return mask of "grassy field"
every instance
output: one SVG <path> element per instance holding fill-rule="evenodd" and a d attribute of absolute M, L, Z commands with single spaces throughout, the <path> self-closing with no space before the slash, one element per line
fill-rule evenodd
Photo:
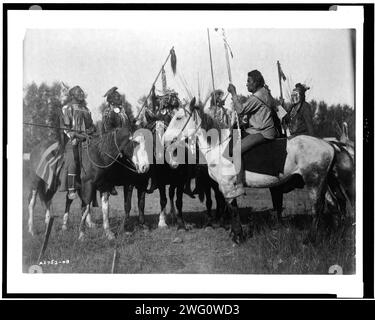
<path fill-rule="evenodd" d="M 186 273 L 259 274 L 327 274 L 330 266 L 336 264 L 341 266 L 345 274 L 355 274 L 355 236 L 353 223 L 349 219 L 337 230 L 330 233 L 323 227 L 317 244 L 303 244 L 309 230 L 311 219 L 311 206 L 305 191 L 297 190 L 284 196 L 284 209 L 285 225 L 276 224 L 269 210 L 272 205 L 269 189 L 247 189 L 247 195 L 239 201 L 242 222 L 246 233 L 249 214 L 253 214 L 255 225 L 254 236 L 239 246 L 234 246 L 229 236 L 229 231 L 222 228 L 203 228 L 205 221 L 205 205 L 184 195 L 183 204 L 185 221 L 193 226 L 192 230 L 179 232 L 175 226 L 157 230 L 158 213 L 160 209 L 158 191 L 151 195 L 146 195 L 146 220 L 149 230 L 145 230 L 135 227 L 133 232 L 119 235 L 115 242 L 109 242 L 104 236 L 102 226 L 100 208 L 93 208 L 93 217 L 98 226 L 94 229 L 87 229 L 87 239 L 83 242 L 77 241 L 80 216 L 80 204 L 77 200 L 72 204 L 70 229 L 63 233 L 61 229 L 63 212 L 65 205 L 65 194 L 58 192 L 53 200 L 53 209 L 56 216 L 48 246 L 43 259 L 47 263 L 43 266 L 43 272 L 52 273 L 110 273 L 115 244 L 117 248 L 116 273 Z M 26 177 L 24 182 L 23 243 L 23 258 L 24 272 L 28 272 L 28 268 L 36 263 L 42 246 L 45 228 L 44 215 L 39 199 L 35 208 L 35 218 L 34 222 L 36 233 L 34 237 L 27 233 L 27 206 L 28 182 Z M 123 216 L 123 203 L 122 188 L 118 187 L 119 195 L 110 199 L 110 223 L 112 230 L 116 232 Z M 136 222 L 137 210 L 134 206 L 136 199 L 133 193 L 133 208 L 131 214 L 132 221 Z M 53 260 L 60 263 L 46 264 Z"/>

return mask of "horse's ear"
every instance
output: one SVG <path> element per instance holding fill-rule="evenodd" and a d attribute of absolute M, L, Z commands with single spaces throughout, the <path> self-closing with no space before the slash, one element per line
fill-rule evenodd
<path fill-rule="evenodd" d="M 69 90 L 69 88 L 62 80 L 61 83 L 63 87 L 65 90 Z"/>
<path fill-rule="evenodd" d="M 196 98 L 194 96 L 190 103 L 189 107 L 191 112 L 194 110 L 196 102 Z"/>

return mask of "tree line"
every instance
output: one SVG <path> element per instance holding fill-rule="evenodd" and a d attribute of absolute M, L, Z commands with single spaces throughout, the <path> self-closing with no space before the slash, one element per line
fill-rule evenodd
<path fill-rule="evenodd" d="M 56 82 L 51 85 L 43 83 L 39 85 L 33 82 L 25 87 L 24 91 L 23 106 L 23 122 L 39 124 L 46 124 L 48 117 L 52 117 L 56 116 L 57 110 L 61 110 L 64 104 L 62 100 L 65 88 L 60 82 Z M 353 108 L 345 104 L 329 105 L 323 101 L 318 101 L 312 100 L 308 102 L 311 106 L 312 115 L 314 113 L 313 123 L 315 135 L 319 137 L 333 137 L 340 138 L 342 123 L 346 122 L 348 125 L 350 140 L 355 141 L 355 112 Z M 25 153 L 29 153 L 33 147 L 46 137 L 49 129 L 41 127 L 28 125 L 23 125 L 23 148 Z M 126 99 L 125 95 L 122 95 L 123 105 L 128 116 L 133 124 L 134 116 L 132 110 L 132 106 Z M 102 113 L 107 103 L 103 102 L 98 108 L 101 113 Z M 101 131 L 101 121 L 97 121 L 96 125 L 99 132 Z M 141 105 L 144 101 L 145 97 L 141 97 L 138 102 Z M 246 96 L 242 96 L 240 100 L 245 100 Z"/>

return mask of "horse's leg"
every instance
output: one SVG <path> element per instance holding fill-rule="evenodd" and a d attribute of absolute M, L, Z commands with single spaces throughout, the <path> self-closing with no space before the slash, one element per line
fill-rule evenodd
<path fill-rule="evenodd" d="M 73 201 L 74 200 L 70 199 L 69 200 L 68 193 L 66 193 L 65 212 L 63 216 L 63 219 L 62 230 L 65 231 L 68 229 L 68 224 L 70 209 L 71 205 Z"/>
<path fill-rule="evenodd" d="M 133 186 L 128 184 L 125 184 L 123 187 L 124 204 L 124 208 L 125 214 L 124 218 L 122 221 L 121 230 L 125 230 L 129 227 L 128 226 L 130 219 L 131 203 L 133 190 Z"/>
<path fill-rule="evenodd" d="M 34 216 L 34 210 L 36 202 L 36 199 L 38 191 L 35 189 L 31 189 L 29 194 L 28 203 L 29 201 L 28 208 L 29 215 L 28 224 L 28 231 L 33 237 L 34 235 L 34 228 L 33 224 Z"/>
<path fill-rule="evenodd" d="M 137 189 L 138 203 L 139 219 L 139 223 L 141 227 L 145 227 L 145 215 L 144 217 L 145 200 L 146 188 L 142 186 L 138 186 Z"/>
<path fill-rule="evenodd" d="M 183 198 L 183 193 L 185 184 L 178 184 L 177 187 L 176 208 L 177 206 L 177 222 L 178 228 L 176 229 L 181 229 L 188 230 L 188 229 L 183 218 L 182 210 Z"/>
<path fill-rule="evenodd" d="M 275 187 L 271 187 L 270 189 L 272 200 L 273 205 L 273 209 L 277 214 L 278 222 L 281 223 L 282 221 L 282 214 L 283 198 L 283 194 L 281 188 Z"/>
<path fill-rule="evenodd" d="M 242 227 L 241 225 L 239 212 L 236 199 L 235 199 L 230 202 L 226 203 L 228 204 L 228 210 L 230 211 L 231 217 L 231 230 L 232 240 L 237 244 L 239 244 L 245 240 Z"/>
<path fill-rule="evenodd" d="M 110 229 L 109 220 L 109 197 L 110 193 L 108 192 L 103 192 L 101 195 L 102 204 L 103 224 L 104 233 L 108 240 L 113 240 L 115 237 L 113 233 Z"/>
<path fill-rule="evenodd" d="M 225 222 L 226 214 L 227 204 L 224 197 L 222 193 L 219 189 L 218 184 L 212 181 L 211 183 L 211 187 L 213 188 L 215 194 L 216 204 L 216 212 L 215 219 L 216 223 L 219 223 L 219 226 L 226 228 Z"/>
<path fill-rule="evenodd" d="M 167 199 L 166 194 L 165 185 L 164 185 L 157 187 L 159 188 L 160 200 L 161 211 L 159 216 L 159 220 L 158 227 L 160 228 L 167 227 L 166 220 L 166 211 Z"/>
<path fill-rule="evenodd" d="M 324 181 L 316 185 L 308 186 L 307 188 L 309 192 L 310 198 L 312 200 L 313 206 L 312 205 L 313 222 L 309 234 L 308 238 L 303 242 L 309 241 L 313 243 L 316 241 L 319 225 L 320 220 L 322 216 L 324 210 L 325 200 L 325 194 L 327 190 L 327 186 L 324 178 Z"/>
<path fill-rule="evenodd" d="M 91 229 L 97 228 L 96 227 L 96 222 L 95 224 L 92 220 L 91 211 L 91 207 L 90 205 L 90 209 L 87 215 L 86 221 L 86 225 Z M 89 190 L 91 195 L 90 200 L 90 204 L 93 200 L 94 196 L 96 197 L 96 190 L 92 185 L 87 183 L 85 187 Z M 82 195 L 81 189 L 78 189 L 77 192 L 82 201 L 82 199 L 81 195 Z"/>
<path fill-rule="evenodd" d="M 209 184 L 206 184 L 204 190 L 205 195 L 206 199 L 206 212 L 208 220 L 205 225 L 206 227 L 211 226 L 212 228 L 214 217 L 213 219 L 211 208 L 212 210 L 212 201 L 211 192 L 211 188 Z"/>
<path fill-rule="evenodd" d="M 51 200 L 49 200 L 45 202 L 45 222 L 46 226 L 47 226 L 50 220 L 51 216 Z"/>
<path fill-rule="evenodd" d="M 176 210 L 174 200 L 175 193 L 176 187 L 175 185 L 170 185 L 169 188 L 169 194 L 170 206 L 170 210 L 169 214 L 171 215 L 172 219 L 172 225 L 173 223 L 173 222 L 176 217 Z"/>
<path fill-rule="evenodd" d="M 82 211 L 81 213 L 82 215 L 79 227 L 79 236 L 78 240 L 83 241 L 85 237 L 85 229 L 86 219 L 90 212 L 90 204 L 85 205 L 84 203 L 82 206 Z"/>

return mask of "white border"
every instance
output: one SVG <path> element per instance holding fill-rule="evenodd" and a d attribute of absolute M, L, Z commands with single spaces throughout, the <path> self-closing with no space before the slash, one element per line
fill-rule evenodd
<path fill-rule="evenodd" d="M 187 22 L 194 21 L 194 27 L 216 27 L 219 20 L 222 27 L 233 28 L 351 28 L 357 29 L 356 71 L 356 163 L 361 165 L 363 157 L 362 131 L 363 123 L 362 89 L 363 63 L 363 7 L 341 7 L 338 11 L 320 12 L 267 12 L 263 11 L 249 12 L 232 11 L 228 12 L 213 11 L 195 12 L 157 12 L 71 11 L 12 11 L 8 12 L 8 148 L 8 234 L 7 287 L 8 293 L 148 293 L 332 293 L 342 297 L 363 297 L 362 268 L 362 210 L 362 185 L 363 171 L 361 166 L 356 167 L 356 240 L 356 275 L 335 276 L 321 275 L 317 276 L 259 275 L 142 275 L 135 274 L 117 275 L 53 274 L 22 274 L 22 200 L 22 141 L 22 125 L 21 121 L 23 89 L 23 39 L 27 28 L 98 28 L 98 20 L 102 29 L 124 28 L 133 26 L 141 18 L 149 23 L 166 21 L 178 28 L 188 28 Z"/>

